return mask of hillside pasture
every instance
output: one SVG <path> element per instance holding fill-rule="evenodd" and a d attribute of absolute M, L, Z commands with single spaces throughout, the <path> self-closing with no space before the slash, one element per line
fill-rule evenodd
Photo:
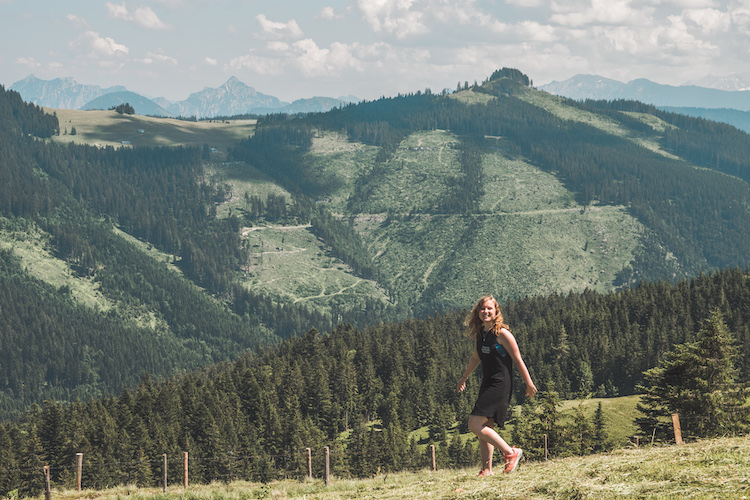
<path fill-rule="evenodd" d="M 270 194 L 285 197 L 289 203 L 292 199 L 291 193 L 276 183 L 268 176 L 244 162 L 208 162 L 205 167 L 206 176 L 215 185 L 229 186 L 229 195 L 226 201 L 217 205 L 217 217 L 224 218 L 233 214 L 238 215 L 248 209 L 246 197 L 258 196 L 264 203 Z"/>
<path fill-rule="evenodd" d="M 52 236 L 34 224 L 27 221 L 25 228 L 16 230 L 7 219 L 0 218 L 0 249 L 11 250 L 20 261 L 23 268 L 27 269 L 30 276 L 47 284 L 54 288 L 67 291 L 74 300 L 87 307 L 104 311 L 109 310 L 115 305 L 100 292 L 98 283 L 91 278 L 78 275 L 66 262 L 55 255 L 53 249 Z"/>
<path fill-rule="evenodd" d="M 310 307 L 328 311 L 332 302 L 342 302 L 357 303 L 366 297 L 387 301 L 387 297 L 374 281 L 363 279 L 353 275 L 350 268 L 327 252 L 325 245 L 311 232 L 309 225 L 293 226 L 268 226 L 245 227 L 241 233 L 250 251 L 250 256 L 240 280 L 248 289 L 265 294 L 285 303 L 303 303 Z"/>
<path fill-rule="evenodd" d="M 61 500 L 133 498 L 190 499 L 213 499 L 236 500 L 248 498 L 290 498 L 328 500 L 351 499 L 468 499 L 515 498 L 533 500 L 540 499 L 622 499 L 629 498 L 652 499 L 716 499 L 727 500 L 747 498 L 750 490 L 747 479 L 750 475 L 750 440 L 746 437 L 728 437 L 680 445 L 629 447 L 602 454 L 537 462 L 523 461 L 514 473 L 505 475 L 498 470 L 494 477 L 476 477 L 477 469 L 423 469 L 411 472 L 381 473 L 371 478 L 360 480 L 332 477 L 328 486 L 317 472 L 314 479 L 281 479 L 266 484 L 243 481 L 188 486 L 172 485 L 163 493 L 160 487 L 138 488 L 134 486 L 123 486 L 103 491 L 75 490 L 53 491 L 53 497 Z"/>
<path fill-rule="evenodd" d="M 349 141 L 345 135 L 335 132 L 326 131 L 317 133 L 313 139 L 311 151 L 303 157 L 306 167 L 313 173 L 313 177 L 326 180 L 325 184 L 331 188 L 324 198 L 317 201 L 327 203 L 332 211 L 336 213 L 342 213 L 346 211 L 347 204 L 355 189 L 355 181 L 364 174 L 374 162 L 378 148 L 358 142 Z"/>
<path fill-rule="evenodd" d="M 45 108 L 45 112 L 57 114 L 61 134 L 52 138 L 53 142 L 84 144 L 95 146 L 162 146 L 166 147 L 179 146 L 196 146 L 201 147 L 205 144 L 217 150 L 216 156 L 224 159 L 228 148 L 232 147 L 235 143 L 248 137 L 254 132 L 256 120 L 230 120 L 192 121 L 136 115 L 120 114 L 113 110 L 73 110 Z M 74 126 L 76 130 L 76 135 L 70 135 Z"/>
<path fill-rule="evenodd" d="M 376 210 L 399 205 L 401 210 L 390 209 L 389 213 L 358 214 L 356 226 L 364 238 L 391 288 L 405 294 L 419 293 L 448 307 L 467 307 L 477 294 L 492 293 L 503 299 L 517 297 L 519 289 L 533 295 L 592 289 L 604 292 L 610 290 L 617 274 L 632 261 L 644 229 L 622 206 L 581 206 L 557 178 L 518 158 L 509 156 L 499 149 L 486 149 L 483 155 L 484 194 L 479 203 L 479 213 L 462 215 L 429 211 L 444 192 L 451 176 L 459 175 L 453 137 L 444 131 L 416 133 L 400 147 L 396 155 L 384 166 L 368 206 Z M 414 164 L 420 178 L 409 177 L 407 167 Z M 389 200 L 377 201 L 380 192 L 389 194 Z M 410 162 L 404 158 L 414 155 Z"/>

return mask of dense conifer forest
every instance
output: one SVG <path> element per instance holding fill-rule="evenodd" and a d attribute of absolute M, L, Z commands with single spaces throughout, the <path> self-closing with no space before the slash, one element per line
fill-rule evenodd
<path fill-rule="evenodd" d="M 473 346 L 462 334 L 465 311 L 456 311 L 432 317 L 359 329 L 343 324 L 327 335 L 312 329 L 305 335 L 232 361 L 157 382 L 145 375 L 137 386 L 116 396 L 96 398 L 67 405 L 49 401 L 26 412 L 18 423 L 0 424 L 0 460 L 7 465 L 0 474 L 0 495 L 18 487 L 49 463 L 54 483 L 71 485 L 75 453 L 84 453 L 86 462 L 84 480 L 90 488 L 123 483 L 158 484 L 162 474 L 160 459 L 165 452 L 175 463 L 186 450 L 191 458 L 191 480 L 200 482 L 242 477 L 265 481 L 281 476 L 303 477 L 307 473 L 305 447 L 316 449 L 316 475 L 322 466 L 320 451 L 326 445 L 332 450 L 333 470 L 339 476 L 365 477 L 374 473 L 428 466 L 423 444 L 435 444 L 442 464 L 471 465 L 479 458 L 475 443 L 447 439 L 447 430 L 457 423 L 463 428 L 478 390 L 478 372 L 473 375 L 464 394 L 455 390 Z M 563 422 L 555 410 L 560 398 L 631 394 L 644 375 L 673 344 L 693 341 L 702 321 L 720 312 L 741 351 L 740 376 L 747 380 L 750 343 L 750 270 L 730 269 L 673 284 L 661 281 L 610 294 L 587 293 L 523 299 L 505 304 L 503 308 L 536 383 L 542 391 L 540 408 L 516 414 L 514 440 L 531 451 L 539 447 L 541 432 L 549 432 L 554 456 L 591 453 L 608 445 L 596 416 Z M 409 432 L 427 426 L 428 437 L 409 438 Z M 170 470 L 170 482 L 179 481 L 181 468 L 177 463 Z M 515 402 L 523 403 L 523 383 L 515 384 Z M 555 420 L 549 429 L 539 430 L 551 417 Z"/>

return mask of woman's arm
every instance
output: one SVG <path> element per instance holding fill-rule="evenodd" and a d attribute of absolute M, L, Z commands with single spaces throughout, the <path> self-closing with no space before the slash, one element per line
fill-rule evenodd
<path fill-rule="evenodd" d="M 473 353 L 468 362 L 467 368 L 459 381 L 457 385 L 457 390 L 460 392 L 464 390 L 466 386 L 466 382 L 471 374 L 477 367 L 480 363 L 480 359 L 477 351 L 476 350 L 476 343 Z"/>
<path fill-rule="evenodd" d="M 501 328 L 497 337 L 499 341 L 510 355 L 514 363 L 517 367 L 526 385 L 526 394 L 528 397 L 532 397 L 537 393 L 537 389 L 531 378 L 528 370 L 520 354 L 520 350 L 514 337 L 510 331 L 504 328 Z"/>

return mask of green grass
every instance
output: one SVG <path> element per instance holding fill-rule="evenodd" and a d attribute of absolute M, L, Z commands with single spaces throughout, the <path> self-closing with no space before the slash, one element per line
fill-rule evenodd
<path fill-rule="evenodd" d="M 127 141 L 133 146 L 202 146 L 206 144 L 217 149 L 216 158 L 220 159 L 225 157 L 227 149 L 240 140 L 245 139 L 254 132 L 256 120 L 203 121 L 197 122 L 137 115 L 118 114 L 116 111 L 45 109 L 48 113 L 56 113 L 59 121 L 60 135 L 52 138 L 53 142 L 85 144 L 96 146 L 123 146 L 122 142 Z M 74 126 L 76 130 L 76 135 L 70 135 Z"/>
<path fill-rule="evenodd" d="M 558 409 L 562 417 L 562 425 L 567 426 L 572 424 L 573 417 L 579 406 L 582 406 L 587 419 L 592 422 L 599 403 L 602 404 L 608 447 L 613 449 L 627 447 L 635 441 L 634 437 L 638 435 L 637 428 L 633 422 L 640 413 L 636 410 L 636 405 L 640 400 L 640 396 L 634 395 L 612 398 L 589 398 L 581 400 L 573 400 L 563 401 Z M 470 433 L 459 434 L 459 423 L 455 423 L 447 432 L 449 443 L 457 434 L 464 440 L 472 440 L 476 438 Z M 418 441 L 426 440 L 430 434 L 427 426 L 411 432 L 410 437 L 416 437 Z M 498 432 L 510 443 L 513 430 L 513 422 L 508 422 L 503 430 Z M 650 441 L 650 436 L 639 436 L 640 441 L 644 443 Z M 520 405 L 514 408 L 515 415 L 520 415 Z"/>
<path fill-rule="evenodd" d="M 332 299 L 354 301 L 359 297 L 367 296 L 388 300 L 375 282 L 354 276 L 349 267 L 328 254 L 323 244 L 310 230 L 309 225 L 293 226 L 276 226 L 270 225 L 245 228 L 242 233 L 250 249 L 250 259 L 244 267 L 244 273 L 240 280 L 249 289 L 271 295 L 285 302 L 300 303 L 326 310 Z"/>
<path fill-rule="evenodd" d="M 54 255 L 52 248 L 52 237 L 33 223 L 26 221 L 27 226 L 24 230 L 12 229 L 2 221 L 8 221 L 0 217 L 0 249 L 10 249 L 16 257 L 20 258 L 21 266 L 28 272 L 31 277 L 47 283 L 57 289 L 67 287 L 71 295 L 77 302 L 90 308 L 106 311 L 110 310 L 115 305 L 100 292 L 99 285 L 91 278 L 80 276 L 73 271 L 67 263 Z"/>
<path fill-rule="evenodd" d="M 369 479 L 356 480 L 333 477 L 327 487 L 322 479 L 280 480 L 264 484 L 241 481 L 190 486 L 186 489 L 176 485 L 169 487 L 165 494 L 160 488 L 119 487 L 103 491 L 53 491 L 53 498 L 64 500 L 129 498 L 170 499 L 216 499 L 287 498 L 331 500 L 344 499 L 493 499 L 502 498 L 525 499 L 614 499 L 627 498 L 660 499 L 739 499 L 750 497 L 750 442 L 747 437 L 704 440 L 684 445 L 648 446 L 625 448 L 604 454 L 536 462 L 524 461 L 514 473 L 507 475 L 497 472 L 494 477 L 478 478 L 475 469 L 445 469 L 379 474 Z"/>
<path fill-rule="evenodd" d="M 218 205 L 217 210 L 217 217 L 228 217 L 233 214 L 239 215 L 248 208 L 245 197 L 259 196 L 265 204 L 269 194 L 284 196 L 289 202 L 293 198 L 288 191 L 277 184 L 266 175 L 244 162 L 210 162 L 205 165 L 206 174 L 211 182 L 229 187 L 231 193 L 227 201 Z"/>

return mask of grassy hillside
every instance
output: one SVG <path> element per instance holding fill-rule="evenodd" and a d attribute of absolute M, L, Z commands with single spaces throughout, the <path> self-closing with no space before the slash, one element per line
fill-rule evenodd
<path fill-rule="evenodd" d="M 629 447 L 638 433 L 633 420 L 641 414 L 637 411 L 636 405 L 640 402 L 640 395 L 627 396 L 610 398 L 588 398 L 580 400 L 563 400 L 558 408 L 563 426 L 570 426 L 576 413 L 580 407 L 588 420 L 593 422 L 595 413 L 600 403 L 602 407 L 606 435 L 607 449 L 613 449 Z M 460 430 L 460 425 L 457 421 L 447 432 L 447 441 L 450 442 L 457 435 L 464 441 L 476 442 L 475 436 L 468 431 L 462 434 Z M 415 437 L 421 444 L 420 449 L 424 451 L 427 447 L 425 443 L 429 442 L 429 430 L 426 426 L 410 433 L 410 437 Z M 511 419 L 500 433 L 508 442 L 512 441 L 514 425 Z M 513 411 L 516 416 L 520 416 L 521 406 L 516 406 Z M 638 436 L 643 443 L 648 440 L 651 436 Z"/>
<path fill-rule="evenodd" d="M 518 158 L 505 154 L 493 145 L 502 142 L 492 138 L 482 157 L 485 194 L 479 202 L 481 213 L 465 215 L 441 213 L 439 209 L 459 171 L 457 147 L 463 140 L 445 130 L 417 132 L 406 138 L 387 162 L 373 166 L 374 148 L 362 144 L 346 142 L 339 134 L 326 133 L 314 138 L 312 150 L 305 158 L 320 176 L 333 176 L 340 181 L 339 188 L 323 201 L 335 213 L 345 218 L 350 217 L 367 244 L 381 273 L 382 283 L 398 298 L 430 295 L 432 308 L 466 307 L 478 294 L 491 292 L 503 297 L 514 297 L 520 294 L 541 295 L 557 291 L 610 290 L 615 277 L 632 259 L 645 229 L 621 207 L 603 206 L 582 207 L 555 177 Z"/>
<path fill-rule="evenodd" d="M 54 136 L 52 140 L 56 142 L 108 146 L 122 146 L 124 141 L 133 146 L 201 146 L 205 144 L 217 149 L 217 155 L 226 154 L 226 150 L 239 140 L 244 139 L 253 132 L 256 120 L 202 121 L 198 122 L 136 115 L 120 114 L 113 110 L 90 110 L 44 109 L 48 113 L 56 113 L 60 127 L 60 136 Z M 74 127 L 77 133 L 71 136 Z"/>
<path fill-rule="evenodd" d="M 103 491 L 53 491 L 54 498 L 73 500 L 87 498 L 108 499 L 120 498 L 209 499 L 290 498 L 330 500 L 341 499 L 475 499 L 479 498 L 566 499 L 594 498 L 601 499 L 637 498 L 650 499 L 678 498 L 733 499 L 748 498 L 747 478 L 750 473 L 750 441 L 746 438 L 724 438 L 679 445 L 619 449 L 607 454 L 551 460 L 546 462 L 523 462 L 515 472 L 509 475 L 498 474 L 490 478 L 477 478 L 475 469 L 439 469 L 435 472 L 427 470 L 380 475 L 366 480 L 349 480 L 333 477 L 328 487 L 319 477 L 301 482 L 296 480 L 275 481 L 267 484 L 244 482 L 191 486 L 186 490 L 178 485 L 171 485 L 165 494 L 160 488 L 121 487 Z"/>

